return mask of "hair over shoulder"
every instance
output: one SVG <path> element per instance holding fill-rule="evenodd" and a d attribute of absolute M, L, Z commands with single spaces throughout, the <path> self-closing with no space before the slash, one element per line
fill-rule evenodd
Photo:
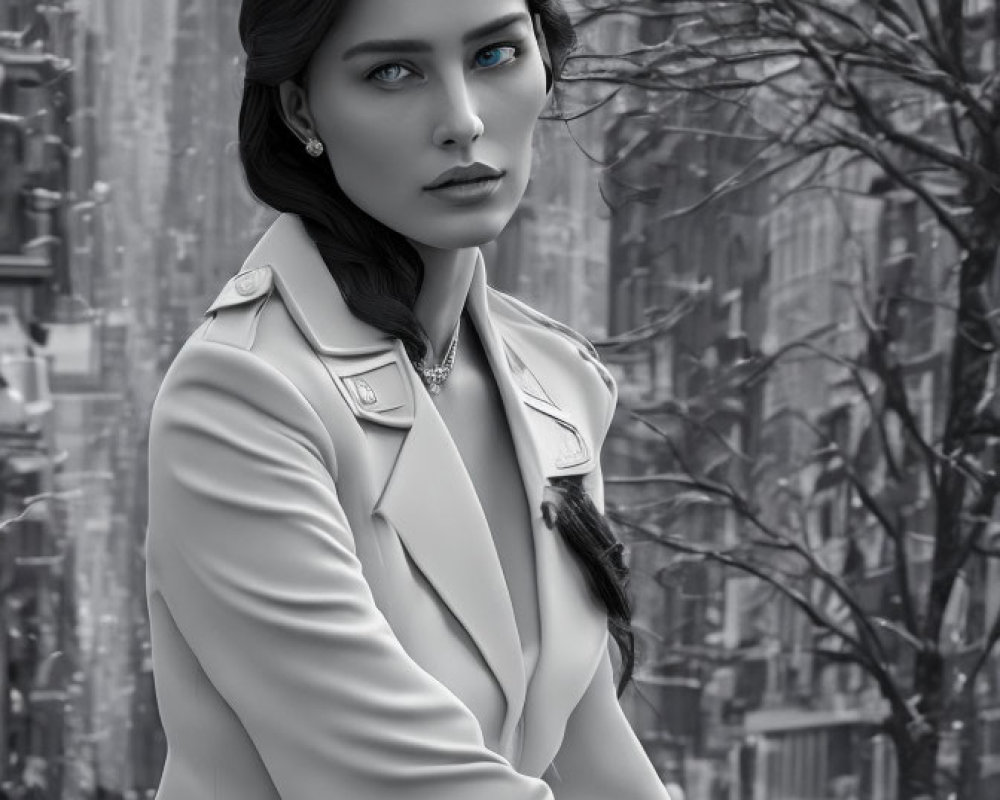
<path fill-rule="evenodd" d="M 259 200 L 278 211 L 299 215 L 350 309 L 357 318 L 401 340 L 411 360 L 421 360 L 427 351 L 413 307 L 422 283 L 423 265 L 419 255 L 402 235 L 379 222 L 354 204 L 341 189 L 327 159 L 312 159 L 283 120 L 278 86 L 287 79 L 301 82 L 311 57 L 346 6 L 346 0 L 243 0 L 238 23 L 239 36 L 247 58 L 242 100 L 238 121 L 239 153 L 250 190 Z M 558 506 L 548 504 L 544 509 L 546 524 L 558 530 L 580 563 L 589 585 L 608 611 L 609 629 L 619 648 L 623 663 L 618 690 L 620 695 L 633 674 L 635 648 L 627 586 L 628 571 L 622 558 L 622 551 L 607 523 L 575 479 L 557 479 L 553 484 L 561 499 Z M 556 89 L 566 58 L 577 45 L 577 36 L 561 0 L 525 0 L 530 15 L 538 15 L 552 61 L 552 82 Z"/>

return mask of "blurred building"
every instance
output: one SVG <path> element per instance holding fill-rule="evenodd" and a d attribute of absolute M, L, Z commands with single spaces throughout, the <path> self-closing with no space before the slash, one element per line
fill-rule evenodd
<path fill-rule="evenodd" d="M 710 206 L 675 218 L 672 211 L 697 203 L 714 186 L 750 161 L 755 130 L 721 106 L 670 108 L 671 133 L 656 125 L 656 107 L 620 114 L 608 131 L 605 158 L 617 164 L 605 174 L 604 192 L 613 206 L 609 276 L 610 336 L 599 344 L 602 357 L 619 379 L 620 405 L 604 453 L 608 501 L 650 529 L 664 530 L 700 547 L 720 547 L 733 543 L 737 523 L 732 514 L 694 497 L 681 515 L 662 502 L 669 489 L 656 477 L 681 468 L 665 437 L 694 464 L 712 455 L 716 439 L 678 424 L 678 412 L 703 419 L 703 425 L 742 449 L 757 432 L 760 392 L 713 385 L 715 372 L 760 351 L 767 300 L 766 239 L 761 217 L 767 187 L 753 183 Z M 733 762 L 739 763 L 742 730 L 736 708 L 756 692 L 753 653 L 736 655 L 737 625 L 730 617 L 737 609 L 725 601 L 738 585 L 714 565 L 681 561 L 663 546 L 635 540 L 630 545 L 641 667 L 628 697 L 630 718 L 664 779 L 678 783 L 691 798 L 723 797 Z M 641 43 L 650 43 L 661 33 L 649 25 L 635 31 Z M 625 409 L 640 410 L 659 430 L 635 422 Z M 722 135 L 682 133 L 684 129 L 726 132 Z M 747 484 L 739 469 L 724 477 Z M 740 658 L 750 665 L 744 674 Z"/>
<path fill-rule="evenodd" d="M 491 286 L 515 296 L 593 339 L 607 334 L 608 300 L 606 289 L 610 220 L 607 206 L 600 195 L 599 164 L 605 128 L 614 117 L 614 109 L 599 104 L 609 90 L 593 84 L 567 83 L 559 84 L 536 126 L 531 177 L 519 208 L 496 242 L 483 248 Z M 582 48 L 593 53 L 615 48 L 622 27 L 611 20 L 578 29 Z M 563 3 L 574 20 L 579 19 L 586 5 L 574 0 Z M 566 123 L 559 118 L 565 114 L 576 118 Z M 577 113 L 592 106 L 595 110 L 584 115 Z"/>
<path fill-rule="evenodd" d="M 59 785 L 63 779 L 62 748 L 68 673 L 75 649 L 72 604 L 72 552 L 63 523 L 50 502 L 28 500 L 54 491 L 57 474 L 68 455 L 57 442 L 57 421 L 51 386 L 54 368 L 42 353 L 51 333 L 45 323 L 69 285 L 68 225 L 61 208 L 70 183 L 70 126 L 62 113 L 73 102 L 74 88 L 69 71 L 73 37 L 58 14 L 37 14 L 33 4 L 14 2 L 0 10 L 0 206 L 0 450 L 0 520 L 7 520 L 0 541 L 0 628 L 0 785 L 8 789 L 34 781 Z"/>
<path fill-rule="evenodd" d="M 253 198 L 247 188 L 238 155 L 237 122 L 242 91 L 243 57 L 237 34 L 238 3 L 213 0 L 176 0 L 171 25 L 174 47 L 170 73 L 167 177 L 156 238 L 156 271 L 160 353 L 159 368 L 165 369 L 182 343 L 200 322 L 203 313 L 225 282 L 238 270 L 260 235 L 276 215 Z"/>
<path fill-rule="evenodd" d="M 905 559 L 914 597 L 926 597 L 934 508 L 920 458 L 904 451 L 899 427 L 888 432 L 905 474 L 891 481 L 871 416 L 843 366 L 813 356 L 789 358 L 763 382 L 721 381 L 750 356 L 775 354 L 792 342 L 808 337 L 836 356 L 862 355 L 867 341 L 855 300 L 878 305 L 900 347 L 906 385 L 924 437 L 941 428 L 948 384 L 947 353 L 954 319 L 940 303 L 900 301 L 900 297 L 940 300 L 959 253 L 915 195 L 899 190 L 875 168 L 845 167 L 831 181 L 839 191 L 807 190 L 784 196 L 804 175 L 795 171 L 762 183 L 745 174 L 742 188 L 700 209 L 693 206 L 751 160 L 757 130 L 729 106 L 691 97 L 665 109 L 623 112 L 608 131 L 605 194 L 611 201 L 609 338 L 599 343 L 603 358 L 617 373 L 623 406 L 639 411 L 657 427 L 638 424 L 621 408 L 606 447 L 607 500 L 650 529 L 699 547 L 722 548 L 749 534 L 747 524 L 702 493 L 673 489 L 660 478 L 691 469 L 752 496 L 766 518 L 784 526 L 783 516 L 804 511 L 803 522 L 787 522 L 802 533 L 823 565 L 844 578 L 867 613 L 899 621 L 891 544 L 853 494 L 841 459 L 815 457 L 820 432 L 857 457 L 874 497 L 900 513 L 907 540 Z M 891 741 L 878 730 L 887 710 L 873 681 L 855 666 L 815 656 L 816 632 L 792 603 L 749 576 L 636 539 L 629 545 L 642 661 L 628 711 L 643 742 L 693 799 L 770 800 L 841 797 L 895 800 L 896 773 Z M 959 656 L 962 644 L 982 636 L 1000 608 L 1000 570 L 987 558 L 965 571 L 946 614 L 948 680 L 958 679 L 968 663 Z M 999 661 L 995 655 L 976 686 L 974 708 L 954 723 L 977 726 L 977 800 L 996 796 L 1000 756 Z M 971 9 L 969 43 L 972 74 L 996 68 L 987 26 Z M 908 131 L 933 138 L 943 118 L 930 99 L 919 110 L 903 105 Z M 803 581 L 799 589 L 829 618 L 846 622 L 847 610 L 814 582 Z M 912 673 L 912 653 L 889 633 L 885 640 L 897 681 Z M 665 40 L 662 22 L 633 21 L 632 40 L 647 45 Z M 959 768 L 956 736 L 946 733 L 939 761 L 943 769 Z M 662 133 L 656 115 L 666 113 L 679 133 Z"/>
<path fill-rule="evenodd" d="M 49 797 L 90 797 L 95 790 L 123 789 L 129 781 L 127 733 L 131 689 L 129 593 L 129 520 L 137 417 L 127 369 L 133 320 L 126 298 L 124 254 L 119 245 L 113 201 L 117 187 L 104 171 L 111 140 L 111 77 L 106 26 L 117 4 L 90 2 L 38 3 L 9 0 L 0 9 L 0 276 L 0 390 L 6 394 L 0 441 L 0 519 L 7 520 L 0 540 L 4 626 L 0 734 L 0 784 L 8 790 L 33 783 Z"/>
<path fill-rule="evenodd" d="M 764 348 L 769 353 L 807 335 L 834 354 L 852 358 L 866 354 L 867 336 L 855 306 L 858 299 L 877 313 L 898 347 L 894 348 L 919 434 L 930 443 L 943 428 L 951 391 L 948 359 L 954 328 L 955 283 L 950 277 L 959 259 L 957 248 L 916 195 L 900 188 L 876 168 L 850 167 L 833 176 L 842 192 L 811 191 L 775 209 L 767 222 L 770 289 Z M 936 510 L 923 456 L 907 446 L 898 416 L 886 416 L 888 447 L 901 473 L 893 479 L 879 429 L 848 371 L 827 360 L 806 357 L 792 360 L 768 381 L 761 412 L 762 448 L 778 464 L 812 463 L 798 475 L 793 491 L 806 510 L 805 533 L 824 566 L 841 575 L 867 614 L 904 625 L 894 561 L 903 558 L 918 619 L 926 612 Z M 760 707 L 748 711 L 743 724 L 755 750 L 754 797 L 824 796 L 831 786 L 851 780 L 860 797 L 889 800 L 896 797 L 896 768 L 890 740 L 877 728 L 888 712 L 875 683 L 856 666 L 810 656 L 816 634 L 808 625 L 777 622 L 777 646 L 767 664 L 768 690 Z M 947 609 L 941 648 L 946 658 L 945 685 L 953 685 L 970 663 L 960 655 L 963 646 L 982 637 L 997 608 L 995 570 L 986 559 L 973 559 L 960 577 Z M 959 794 L 977 798 L 994 797 L 997 791 L 996 666 L 982 674 L 971 704 L 947 720 L 937 766 L 955 774 L 960 768 L 956 733 L 962 726 L 977 726 L 979 749 L 973 753 L 972 780 Z M 883 508 L 892 509 L 904 534 L 905 552 L 899 556 L 878 522 L 865 511 L 839 457 L 811 458 L 819 439 L 795 417 L 805 411 L 811 424 L 851 456 L 869 492 Z M 948 141 L 947 117 L 935 96 L 908 97 L 898 112 L 899 86 L 872 90 L 902 129 L 928 140 Z M 990 72 L 993 55 L 985 6 L 965 8 L 970 73 Z M 891 659 L 894 681 L 905 687 L 913 677 L 913 650 L 888 631 L 880 643 Z M 828 617 L 846 624 L 849 611 L 820 587 L 802 584 L 811 599 Z M 771 185 L 776 194 L 793 185 L 800 176 L 792 174 Z M 777 602 L 772 617 L 797 617 L 787 603 Z M 875 404 L 885 403 L 882 391 L 875 391 Z"/>

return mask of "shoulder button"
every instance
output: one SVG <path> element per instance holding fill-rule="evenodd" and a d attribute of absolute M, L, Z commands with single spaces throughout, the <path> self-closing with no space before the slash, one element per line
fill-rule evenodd
<path fill-rule="evenodd" d="M 221 308 L 233 306 L 248 302 L 259 298 L 269 292 L 273 283 L 273 269 L 267 264 L 238 273 L 228 281 L 208 309 L 204 313 L 205 317 Z"/>
<path fill-rule="evenodd" d="M 236 279 L 234 284 L 237 292 L 242 296 L 249 296 L 253 294 L 259 283 L 259 270 L 254 270 L 249 272 L 240 274 Z"/>

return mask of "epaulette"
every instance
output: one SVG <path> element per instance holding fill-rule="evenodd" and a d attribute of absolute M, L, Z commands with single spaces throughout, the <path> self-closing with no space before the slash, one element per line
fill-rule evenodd
<path fill-rule="evenodd" d="M 533 320 L 572 339 L 578 344 L 585 348 L 588 354 L 595 359 L 599 357 L 595 347 L 587 338 L 570 327 L 542 313 L 509 294 L 501 292 L 497 292 L 524 314 Z"/>
<path fill-rule="evenodd" d="M 554 319 L 533 308 L 522 301 L 506 293 L 494 290 L 512 305 L 527 317 L 551 330 L 555 331 L 568 338 L 578 345 L 578 351 L 583 358 L 592 364 L 605 384 L 612 392 L 616 391 L 613 378 L 607 368 L 603 363 L 595 347 L 590 340 L 569 326 Z"/>
<path fill-rule="evenodd" d="M 203 325 L 202 339 L 228 344 L 245 349 L 251 348 L 255 338 L 261 309 L 269 297 L 274 284 L 272 268 L 267 264 L 238 273 L 229 280 L 202 316 L 212 318 Z"/>
<path fill-rule="evenodd" d="M 216 298 L 202 316 L 207 316 L 221 308 L 229 307 L 249 302 L 258 299 L 269 292 L 273 284 L 273 271 L 269 264 L 243 271 L 231 278 L 224 286 Z"/>

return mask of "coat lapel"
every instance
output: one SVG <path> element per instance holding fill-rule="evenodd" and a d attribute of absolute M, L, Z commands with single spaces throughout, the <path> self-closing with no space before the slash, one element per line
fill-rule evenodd
<path fill-rule="evenodd" d="M 526 681 L 513 609 L 487 520 L 463 461 L 445 425 L 412 367 L 408 371 L 415 398 L 414 418 L 374 513 L 382 514 L 402 539 L 412 559 L 471 637 L 502 688 L 507 704 L 500 742 L 508 742 L 524 703 Z"/>
<path fill-rule="evenodd" d="M 298 216 L 282 214 L 248 259 L 242 271 L 270 263 L 280 295 L 294 320 L 315 350 L 357 419 L 380 426 L 378 436 L 368 436 L 369 457 L 376 477 L 374 515 L 381 515 L 399 536 L 410 557 L 471 638 L 504 693 L 507 708 L 500 740 L 510 741 L 524 703 L 526 681 L 513 609 L 485 515 L 455 443 L 398 341 L 353 317 Z"/>
<path fill-rule="evenodd" d="M 561 535 L 545 525 L 541 511 L 542 499 L 550 499 L 550 479 L 562 476 L 586 474 L 596 468 L 598 455 L 593 445 L 595 431 L 585 431 L 582 422 L 583 415 L 555 404 L 557 386 L 545 387 L 545 382 L 565 373 L 558 366 L 558 354 L 543 351 L 543 340 L 519 332 L 516 325 L 507 324 L 505 316 L 490 308 L 491 301 L 502 302 L 487 289 L 481 254 L 470 290 L 468 308 L 478 330 L 504 404 L 528 499 L 535 550 L 537 588 L 540 607 L 541 643 L 538 661 L 527 691 L 524 709 L 522 755 L 517 767 L 525 774 L 541 776 L 559 749 L 567 717 L 584 692 L 607 642 L 607 613 L 597 604 Z M 579 397 L 578 402 L 586 406 L 589 398 Z"/>
<path fill-rule="evenodd" d="M 315 246 L 297 216 L 282 213 L 249 256 L 240 273 L 269 264 L 283 301 L 357 419 L 380 426 L 380 435 L 368 437 L 377 481 L 373 514 L 382 515 L 399 536 L 411 558 L 476 645 L 505 695 L 507 706 L 500 742 L 504 752 L 513 753 L 517 724 L 524 726 L 519 770 L 541 776 L 558 749 L 565 720 L 583 692 L 606 642 L 606 620 L 558 533 L 546 528 L 540 510 L 551 477 L 589 473 L 596 465 L 595 432 L 582 426 L 579 411 L 555 404 L 559 386 L 545 386 L 545 374 L 561 375 L 543 341 L 499 314 L 487 286 L 482 254 L 477 259 L 467 307 L 485 350 L 502 399 L 530 508 L 542 639 L 537 665 L 528 686 L 511 601 L 486 517 L 459 452 L 399 341 L 352 316 Z"/>

